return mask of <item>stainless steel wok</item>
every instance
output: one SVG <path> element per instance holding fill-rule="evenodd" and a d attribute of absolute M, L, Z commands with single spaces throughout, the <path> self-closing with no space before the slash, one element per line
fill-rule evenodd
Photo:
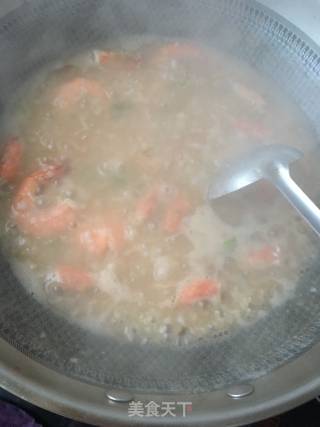
<path fill-rule="evenodd" d="M 246 424 L 286 410 L 315 396 L 320 390 L 320 265 L 310 265 L 301 272 L 295 297 L 256 324 L 222 337 L 176 348 L 147 344 L 143 346 L 92 335 L 67 322 L 35 301 L 15 279 L 4 257 L 0 255 L 0 385 L 22 398 L 60 414 L 99 425 L 135 425 L 161 425 L 232 426 Z M 285 19 L 253 0 L 30 0 L 15 8 L 15 2 L 6 3 L 12 11 L 0 19 L 0 108 L 2 113 L 21 85 L 36 71 L 51 62 L 96 45 L 105 39 L 146 33 L 203 40 L 229 52 L 252 65 L 259 72 L 272 79 L 279 89 L 289 94 L 300 107 L 317 137 L 320 132 L 320 48 L 307 36 Z M 153 402 L 192 402 L 192 411 L 184 417 L 128 417 L 129 401 Z"/>

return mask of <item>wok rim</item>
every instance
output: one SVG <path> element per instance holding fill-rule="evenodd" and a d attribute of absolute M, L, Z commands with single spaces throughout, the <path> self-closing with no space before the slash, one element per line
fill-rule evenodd
<path fill-rule="evenodd" d="M 192 402 L 192 414 L 185 417 L 156 418 L 144 417 L 138 418 L 140 424 L 149 426 L 172 425 L 190 425 L 218 427 L 237 426 L 262 420 L 289 410 L 315 397 L 320 391 L 320 342 L 297 359 L 284 365 L 276 370 L 251 382 L 255 389 L 253 394 L 242 399 L 232 399 L 227 396 L 228 387 L 208 393 L 194 394 L 180 394 L 171 393 L 166 395 L 155 393 L 146 394 L 138 391 L 131 391 L 133 400 L 147 402 L 154 401 L 160 404 L 165 401 L 179 401 Z M 89 384 L 79 380 L 69 378 L 46 367 L 24 355 L 5 341 L 0 338 L 0 383 L 1 387 L 21 398 L 52 412 L 80 421 L 98 425 L 108 422 L 118 425 L 126 425 L 138 419 L 128 417 L 128 403 L 115 403 L 108 400 L 107 396 L 108 388 Z"/>

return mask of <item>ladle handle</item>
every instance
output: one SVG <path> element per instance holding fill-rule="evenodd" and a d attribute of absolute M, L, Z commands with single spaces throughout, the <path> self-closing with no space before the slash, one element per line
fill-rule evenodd
<path fill-rule="evenodd" d="M 315 204 L 304 192 L 295 182 L 291 177 L 288 167 L 280 165 L 269 177 L 270 180 L 287 199 L 299 213 L 312 227 L 319 236 L 320 234 L 320 210 Z"/>

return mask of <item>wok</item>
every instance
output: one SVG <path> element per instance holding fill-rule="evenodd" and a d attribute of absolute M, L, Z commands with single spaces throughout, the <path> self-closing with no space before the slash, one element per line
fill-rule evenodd
<path fill-rule="evenodd" d="M 320 389 L 320 265 L 310 265 L 301 272 L 295 297 L 255 324 L 213 340 L 203 340 L 180 347 L 150 344 L 141 345 L 93 335 L 67 322 L 40 304 L 28 294 L 13 275 L 5 257 L 0 255 L 0 383 L 2 387 L 31 402 L 58 413 L 98 425 L 124 425 L 138 422 L 143 425 L 163 425 L 232 426 L 250 423 L 290 408 L 315 396 Z M 105 40 L 144 34 L 199 40 L 218 47 L 247 62 L 260 73 L 273 80 L 275 85 L 297 103 L 316 134 L 320 134 L 320 51 L 316 44 L 283 18 L 253 0 L 41 0 L 31 0 L 0 19 L 0 107 L 2 115 L 8 103 L 27 79 L 48 64 L 99 44 Z M 144 402 L 192 402 L 192 412 L 185 417 L 128 418 L 128 402 L 132 400 Z"/>

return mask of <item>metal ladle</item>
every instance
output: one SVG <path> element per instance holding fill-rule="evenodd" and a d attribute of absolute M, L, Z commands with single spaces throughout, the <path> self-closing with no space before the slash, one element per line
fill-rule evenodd
<path fill-rule="evenodd" d="M 214 177 L 214 182 L 209 186 L 208 197 L 210 201 L 241 189 L 262 179 L 266 179 L 274 185 L 288 200 L 299 213 L 311 226 L 320 236 L 320 209 L 313 202 L 295 182 L 290 176 L 289 165 L 293 162 L 303 157 L 303 153 L 295 148 L 283 145 L 269 145 L 252 149 L 239 159 L 232 159 L 224 169 Z"/>

